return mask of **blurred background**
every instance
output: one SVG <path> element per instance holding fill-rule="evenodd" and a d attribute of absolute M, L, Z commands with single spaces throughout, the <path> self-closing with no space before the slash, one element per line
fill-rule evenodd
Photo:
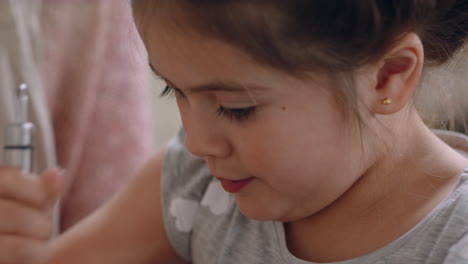
<path fill-rule="evenodd" d="M 152 73 L 148 72 L 148 87 L 150 95 L 151 115 L 153 142 L 153 149 L 156 150 L 160 148 L 169 141 L 171 137 L 175 135 L 176 131 L 181 127 L 181 123 L 175 100 L 171 98 L 160 98 L 160 94 L 164 87 L 165 83 L 152 76 Z"/>

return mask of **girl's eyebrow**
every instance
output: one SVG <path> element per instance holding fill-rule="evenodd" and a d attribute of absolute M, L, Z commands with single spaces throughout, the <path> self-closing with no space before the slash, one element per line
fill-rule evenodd
<path fill-rule="evenodd" d="M 262 86 L 246 84 L 241 84 L 236 82 L 228 81 L 216 81 L 214 82 L 198 85 L 192 87 L 188 87 L 186 93 L 196 93 L 214 91 L 234 92 L 235 93 L 241 92 L 245 93 L 246 91 L 250 92 L 254 90 L 266 90 L 267 88 Z M 153 73 L 158 77 L 164 80 L 168 84 L 175 87 L 172 82 L 158 72 L 149 61 L 149 66 Z"/>

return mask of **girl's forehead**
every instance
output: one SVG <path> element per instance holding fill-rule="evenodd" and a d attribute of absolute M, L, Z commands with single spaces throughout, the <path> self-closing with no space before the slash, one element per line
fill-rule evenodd
<path fill-rule="evenodd" d="M 247 88 L 252 91 L 262 93 L 275 92 L 290 92 L 292 88 L 298 88 L 303 87 L 305 82 L 289 74 L 267 66 L 260 64 L 237 48 L 216 39 L 193 37 L 189 35 L 184 36 L 177 33 L 171 33 L 167 32 L 161 36 L 155 33 L 153 39 L 146 42 L 150 62 L 154 70 L 162 77 L 175 86 L 183 88 L 188 87 L 198 87 L 207 86 L 207 84 L 230 84 L 227 87 Z"/>
<path fill-rule="evenodd" d="M 174 82 L 184 82 L 210 79 L 217 80 L 223 80 L 226 82 L 232 82 L 239 80 L 252 81 L 252 79 L 259 80 L 268 81 L 274 74 L 273 70 L 256 62 L 247 55 L 238 49 L 224 42 L 211 38 L 198 36 L 193 34 L 183 34 L 178 31 L 172 31 L 168 29 L 153 30 L 144 37 L 144 41 L 147 48 L 150 61 L 155 70 L 161 75 Z"/>

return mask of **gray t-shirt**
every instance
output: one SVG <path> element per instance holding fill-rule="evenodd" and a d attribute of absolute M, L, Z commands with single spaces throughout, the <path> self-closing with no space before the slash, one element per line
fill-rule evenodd
<path fill-rule="evenodd" d="M 169 239 L 176 252 L 186 259 L 196 264 L 309 264 L 313 263 L 298 259 L 289 252 L 286 244 L 283 223 L 270 221 L 256 221 L 247 218 L 240 213 L 231 194 L 224 191 L 218 180 L 212 177 L 205 162 L 189 153 L 184 145 L 184 134 L 182 130 L 169 144 L 162 171 L 162 197 L 164 221 Z M 448 197 L 417 225 L 400 238 L 384 247 L 365 256 L 337 263 L 344 264 L 457 264 L 468 263 L 468 169 L 461 175 L 459 184 Z M 468 137 L 460 134 L 437 131 L 438 136 L 461 151 L 468 152 Z"/>

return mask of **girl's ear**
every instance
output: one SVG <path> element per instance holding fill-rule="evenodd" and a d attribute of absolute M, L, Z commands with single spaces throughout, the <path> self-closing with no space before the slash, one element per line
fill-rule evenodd
<path fill-rule="evenodd" d="M 370 104 L 370 108 L 373 114 L 392 114 L 397 112 L 403 108 L 410 100 L 419 82 L 421 75 L 424 62 L 424 55 L 423 46 L 419 37 L 414 33 L 409 33 L 399 37 L 394 44 L 376 63 L 377 68 L 373 90 L 373 95 Z"/>

